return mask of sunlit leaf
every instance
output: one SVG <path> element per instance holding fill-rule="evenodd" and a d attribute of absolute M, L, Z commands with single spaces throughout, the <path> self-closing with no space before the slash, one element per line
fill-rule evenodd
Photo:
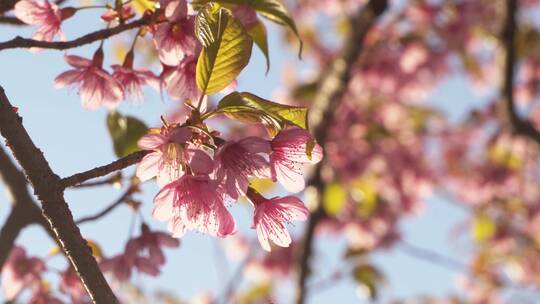
<path fill-rule="evenodd" d="M 154 11 L 155 11 L 157 1 L 149 0 L 133 0 L 132 2 L 132 6 L 137 13 L 142 14 L 147 10 Z"/>
<path fill-rule="evenodd" d="M 350 191 L 352 199 L 358 203 L 357 209 L 357 213 L 361 216 L 367 217 L 371 215 L 376 209 L 378 205 L 378 194 L 376 184 L 377 181 L 375 177 L 368 176 L 364 176 L 354 180 L 350 186 Z"/>
<path fill-rule="evenodd" d="M 246 31 L 240 21 L 233 16 L 230 11 L 214 3 L 209 3 L 197 14 L 195 31 L 197 37 L 203 46 L 197 63 L 196 72 L 197 85 L 201 91 L 208 95 L 216 93 L 228 86 L 238 75 L 248 63 L 250 58 L 253 42 L 252 38 Z"/>
<path fill-rule="evenodd" d="M 94 257 L 98 258 L 102 258 L 103 256 L 103 252 L 100 246 L 95 242 L 90 240 L 86 240 L 87 244 L 87 245 L 91 250 Z M 63 252 L 59 246 L 54 246 L 49 250 L 48 255 L 50 256 L 54 256 L 59 254 Z"/>
<path fill-rule="evenodd" d="M 268 43 L 267 33 L 266 29 L 264 25 L 261 21 L 257 21 L 257 23 L 252 26 L 248 31 L 249 34 L 252 38 L 255 43 L 261 51 L 265 57 L 266 61 L 267 68 L 266 72 L 268 73 L 270 66 L 270 61 Z"/>
<path fill-rule="evenodd" d="M 262 303 L 271 303 L 267 300 L 269 300 L 270 294 L 272 287 L 269 283 L 263 283 L 263 284 L 255 286 L 249 289 L 245 292 L 240 295 L 238 299 L 235 303 L 243 304 Z"/>
<path fill-rule="evenodd" d="M 300 38 L 298 30 L 294 21 L 291 17 L 287 9 L 280 0 L 215 0 L 215 2 L 222 4 L 227 4 L 246 5 L 251 7 L 263 16 L 268 19 L 272 21 L 281 25 L 287 26 L 296 36 L 300 40 L 299 55 L 300 55 L 302 51 L 303 44 Z M 211 0 L 196 0 L 192 2 L 195 8 L 199 8 L 206 3 L 211 2 Z"/>
<path fill-rule="evenodd" d="M 107 119 L 107 127 L 112 140 L 115 153 L 118 157 L 123 157 L 138 150 L 137 141 L 144 135 L 145 135 L 148 129 L 144 123 L 134 117 L 122 115 L 114 111 L 108 114 Z"/>
<path fill-rule="evenodd" d="M 274 188 L 275 184 L 272 180 L 271 178 L 253 178 L 251 179 L 250 180 L 250 187 L 252 187 L 259 192 L 263 193 L 270 190 Z"/>
<path fill-rule="evenodd" d="M 474 239 L 479 242 L 482 242 L 494 236 L 497 228 L 495 223 L 487 216 L 483 214 L 479 214 L 481 215 L 477 215 L 473 221 L 472 228 L 472 234 Z"/>
<path fill-rule="evenodd" d="M 247 123 L 263 123 L 267 128 L 270 134 L 274 136 L 287 125 L 300 127 L 307 130 L 307 108 L 285 105 L 266 100 L 250 93 L 244 92 L 240 93 L 234 92 L 222 98 L 218 105 L 218 110 L 224 113 L 232 119 L 238 120 Z"/>
<path fill-rule="evenodd" d="M 347 198 L 347 192 L 341 184 L 333 182 L 335 183 L 328 184 L 324 189 L 323 196 L 323 205 L 324 209 L 328 215 L 334 216 L 338 214 L 342 211 L 345 206 Z"/>

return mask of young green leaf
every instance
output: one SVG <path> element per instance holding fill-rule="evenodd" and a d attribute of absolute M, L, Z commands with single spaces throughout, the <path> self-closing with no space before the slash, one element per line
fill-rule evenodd
<path fill-rule="evenodd" d="M 276 23 L 289 27 L 293 32 L 299 40 L 300 44 L 299 51 L 299 57 L 302 52 L 303 44 L 299 34 L 298 30 L 294 21 L 289 14 L 286 8 L 280 0 L 215 0 L 213 1 L 225 5 L 229 4 L 244 5 L 250 6 L 266 18 Z M 205 3 L 211 2 L 211 0 L 196 0 L 192 3 L 195 8 L 201 7 Z"/>
<path fill-rule="evenodd" d="M 336 216 L 342 211 L 345 206 L 347 199 L 347 192 L 345 188 L 340 184 L 335 182 L 325 186 L 323 194 L 323 207 L 327 214 L 331 216 Z"/>
<path fill-rule="evenodd" d="M 303 107 L 298 107 L 281 104 L 266 100 L 250 93 L 244 92 L 240 93 L 234 92 L 222 98 L 218 105 L 218 110 L 222 112 L 229 117 L 233 119 L 248 123 L 263 123 L 267 128 L 270 134 L 274 136 L 287 125 L 300 127 L 307 130 L 307 109 Z"/>
<path fill-rule="evenodd" d="M 147 133 L 148 128 L 142 121 L 130 116 L 124 116 L 115 111 L 108 113 L 107 120 L 107 127 L 112 140 L 115 154 L 119 157 L 123 157 L 139 150 L 137 142 L 141 137 Z"/>
<path fill-rule="evenodd" d="M 266 73 L 268 73 L 270 68 L 270 64 L 269 51 L 268 45 L 267 32 L 263 22 L 262 23 L 259 19 L 252 27 L 248 29 L 248 32 L 254 41 L 265 57 L 266 61 L 266 67 L 267 65 Z"/>
<path fill-rule="evenodd" d="M 216 93 L 228 86 L 238 75 L 247 64 L 250 59 L 253 41 L 240 22 L 232 16 L 231 12 L 215 3 L 209 3 L 200 11 L 196 19 L 195 32 L 203 47 L 198 60 L 196 70 L 196 79 L 198 87 L 203 93 L 208 95 Z"/>

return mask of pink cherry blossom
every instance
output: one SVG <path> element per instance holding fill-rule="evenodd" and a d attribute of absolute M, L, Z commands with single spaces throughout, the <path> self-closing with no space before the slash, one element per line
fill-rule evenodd
<path fill-rule="evenodd" d="M 158 25 L 154 33 L 154 43 L 158 51 L 159 59 L 163 64 L 171 66 L 177 66 L 185 56 L 196 54 L 200 46 L 194 35 L 194 17 L 187 15 L 187 3 L 183 0 L 178 1 L 170 1 L 165 10 L 166 16 L 170 22 L 166 22 Z"/>
<path fill-rule="evenodd" d="M 138 146 L 142 149 L 154 151 L 145 156 L 139 164 L 137 168 L 136 174 L 139 179 L 145 181 L 157 176 L 158 185 L 163 186 L 177 179 L 184 174 L 185 169 L 188 164 L 192 172 L 207 174 L 211 173 L 213 169 L 213 161 L 204 151 L 197 149 L 191 148 L 187 142 L 192 136 L 191 130 L 187 128 L 169 126 L 166 128 L 162 128 L 159 134 L 149 134 L 142 137 L 138 142 Z"/>
<path fill-rule="evenodd" d="M 289 191 L 294 193 L 302 191 L 305 187 L 305 183 L 303 175 L 303 164 L 314 164 L 320 161 L 323 155 L 322 148 L 314 142 L 312 135 L 308 131 L 297 128 L 291 128 L 281 132 L 271 141 L 272 152 L 270 155 L 270 161 L 272 177 L 273 181 L 278 181 Z M 314 145 L 310 156 L 309 153 L 310 144 Z"/>
<path fill-rule="evenodd" d="M 142 90 L 142 85 L 148 85 L 157 90 L 160 90 L 160 79 L 149 70 L 145 69 L 133 69 L 133 51 L 130 51 L 126 56 L 123 65 L 112 65 L 113 72 L 112 76 L 119 82 L 122 87 L 127 98 L 128 96 L 137 101 L 141 101 L 143 97 Z"/>
<path fill-rule="evenodd" d="M 108 9 L 105 13 L 101 15 L 101 19 L 104 21 L 109 22 L 116 20 L 121 20 L 125 21 L 130 19 L 135 16 L 135 14 L 132 10 L 131 6 L 129 5 L 123 5 L 120 10 L 120 14 L 117 10 L 112 9 Z"/>
<path fill-rule="evenodd" d="M 182 101 L 188 99 L 196 102 L 200 97 L 201 93 L 196 82 L 196 72 L 197 56 L 186 56 L 176 67 L 165 67 L 161 77 L 164 85 L 170 97 L 175 100 Z"/>
<path fill-rule="evenodd" d="M 269 153 L 271 149 L 270 145 L 267 141 L 257 137 L 249 137 L 238 141 L 230 141 L 223 144 L 215 154 L 215 158 L 217 165 L 217 171 L 218 179 L 223 180 L 225 190 L 230 197 L 236 200 L 241 195 L 245 193 L 249 185 L 248 177 L 254 177 L 261 178 L 270 177 L 269 164 L 266 158 L 259 153 Z"/>
<path fill-rule="evenodd" d="M 207 175 L 185 175 L 177 180 L 167 185 L 160 190 L 154 199 L 154 203 L 153 216 L 160 221 L 169 221 L 169 229 L 175 237 L 179 237 L 185 234 L 186 230 L 196 230 L 214 236 L 224 237 L 236 232 L 236 222 L 224 205 L 223 196 L 219 191 L 218 182 L 210 179 Z"/>
<path fill-rule="evenodd" d="M 63 34 L 60 28 L 62 21 L 74 15 L 75 9 L 70 7 L 62 9 L 59 9 L 57 5 L 46 0 L 42 3 L 31 0 L 21 0 L 15 6 L 15 14 L 17 18 L 27 24 L 33 25 L 39 28 L 33 36 L 33 39 L 45 41 L 52 41 L 55 35 L 60 34 L 63 38 Z"/>
<path fill-rule="evenodd" d="M 124 93 L 121 84 L 106 71 L 102 68 L 103 58 L 103 52 L 100 47 L 95 53 L 93 59 L 89 60 L 75 55 L 65 55 L 65 61 L 75 68 L 62 73 L 55 78 L 55 88 L 61 88 L 67 85 L 77 87 L 78 92 L 81 96 L 83 106 L 88 109 L 96 109 L 100 106 L 105 106 L 109 108 L 113 108 L 117 106 L 120 101 L 124 99 Z"/>
<path fill-rule="evenodd" d="M 52 295 L 48 285 L 44 282 L 40 282 L 38 286 L 34 289 L 31 297 L 28 301 L 27 303 L 30 304 L 60 304 L 64 303 L 61 300 L 57 298 Z"/>
<path fill-rule="evenodd" d="M 126 244 L 124 252 L 111 258 L 102 260 L 100 263 L 100 267 L 103 272 L 112 272 L 114 278 L 120 282 L 128 281 L 131 276 L 133 269 L 137 269 L 140 271 L 152 276 L 157 276 L 159 273 L 158 265 L 154 264 L 149 258 L 137 255 L 140 248 L 137 242 L 133 239 Z"/>
<path fill-rule="evenodd" d="M 16 246 L 12 249 L 2 269 L 1 275 L 2 279 L 2 287 L 6 300 L 13 300 L 23 289 L 40 283 L 42 273 L 45 269 L 45 265 L 41 259 L 33 257 L 27 257 L 24 248 Z"/>
<path fill-rule="evenodd" d="M 180 241 L 176 239 L 165 233 L 157 231 L 151 231 L 147 225 L 143 223 L 142 228 L 142 235 L 135 239 L 138 247 L 142 250 L 147 249 L 149 254 L 149 258 L 151 262 L 155 265 L 163 265 L 165 262 L 165 257 L 161 248 L 162 246 L 171 247 L 177 247 L 180 245 Z"/>
<path fill-rule="evenodd" d="M 75 270 L 72 266 L 69 266 L 67 270 L 61 273 L 61 277 L 59 285 L 59 290 L 70 297 L 71 303 L 78 304 L 84 304 L 91 303 L 90 299 L 86 291 L 81 283 L 79 278 Z"/>
<path fill-rule="evenodd" d="M 294 196 L 277 197 L 267 200 L 258 199 L 254 201 L 255 207 L 253 222 L 252 228 L 256 229 L 259 241 L 263 249 L 270 252 L 271 250 L 269 239 L 278 246 L 283 247 L 288 247 L 292 241 L 289 233 L 286 228 L 285 224 L 297 220 L 303 221 L 308 218 L 309 212 L 301 200 Z"/>

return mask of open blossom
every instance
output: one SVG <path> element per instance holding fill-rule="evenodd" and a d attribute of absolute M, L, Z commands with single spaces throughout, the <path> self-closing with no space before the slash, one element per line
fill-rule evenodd
<path fill-rule="evenodd" d="M 118 81 L 122 87 L 127 99 L 128 95 L 137 101 L 141 101 L 143 97 L 142 90 L 142 85 L 148 85 L 157 90 L 160 88 L 160 79 L 150 71 L 146 69 L 133 69 L 133 51 L 131 51 L 126 56 L 123 65 L 112 65 L 113 72 L 112 77 Z"/>
<path fill-rule="evenodd" d="M 197 56 L 186 56 L 176 67 L 165 67 L 161 77 L 165 88 L 172 99 L 182 101 L 188 99 L 194 101 L 198 100 L 201 94 L 196 82 L 196 72 Z"/>
<path fill-rule="evenodd" d="M 27 257 L 25 250 L 21 247 L 15 246 L 12 250 L 2 269 L 1 275 L 2 279 L 2 287 L 6 300 L 12 300 L 25 288 L 33 285 L 40 284 L 41 278 L 41 274 L 45 269 L 45 265 L 41 259 L 33 257 Z"/>
<path fill-rule="evenodd" d="M 236 200 L 238 197 L 246 192 L 249 185 L 248 178 L 253 177 L 261 178 L 270 177 L 269 165 L 267 159 L 260 153 L 269 153 L 271 150 L 270 145 L 267 141 L 257 137 L 249 137 L 238 141 L 230 141 L 223 144 L 215 154 L 215 158 L 217 165 L 217 171 L 218 179 L 223 181 L 225 190 L 230 197 Z"/>
<path fill-rule="evenodd" d="M 55 35 L 59 34 L 63 37 L 63 34 L 60 28 L 62 21 L 74 15 L 75 9 L 70 7 L 62 9 L 59 9 L 57 5 L 46 0 L 42 3 L 31 0 L 22 0 L 17 2 L 14 8 L 15 10 L 15 16 L 26 24 L 34 25 L 39 28 L 33 36 L 33 39 L 45 41 L 52 41 Z"/>
<path fill-rule="evenodd" d="M 218 182 L 210 179 L 207 175 L 200 174 L 196 176 L 190 175 L 185 175 L 173 182 L 167 185 L 160 190 L 154 199 L 154 203 L 153 216 L 160 221 L 169 221 L 169 230 L 177 237 L 184 235 L 187 230 L 194 230 L 214 236 L 224 237 L 236 232 L 236 222 L 224 205 L 223 199 L 223 195 L 220 191 Z"/>
<path fill-rule="evenodd" d="M 309 212 L 302 201 L 295 196 L 277 197 L 269 199 L 265 199 L 256 192 L 255 199 L 253 193 L 250 193 L 250 198 L 254 204 L 255 208 L 252 228 L 256 229 L 259 241 L 263 249 L 270 252 L 271 251 L 270 242 L 271 241 L 278 246 L 283 247 L 288 247 L 292 241 L 289 232 L 287 231 L 286 224 L 296 220 L 304 221 L 308 218 Z"/>
<path fill-rule="evenodd" d="M 76 69 L 69 70 L 56 77 L 54 83 L 56 88 L 61 88 L 67 85 L 78 87 L 78 92 L 81 96 L 83 106 L 89 109 L 96 109 L 100 106 L 105 106 L 109 108 L 114 108 L 124 97 L 124 93 L 120 83 L 102 68 L 103 58 L 103 51 L 100 47 L 95 53 L 92 60 L 73 55 L 65 55 L 66 62 Z"/>
<path fill-rule="evenodd" d="M 158 185 L 163 186 L 177 179 L 184 174 L 186 166 L 189 165 L 191 171 L 199 173 L 208 174 L 213 170 L 213 161 L 204 151 L 197 149 L 190 148 L 188 142 L 192 135 L 191 129 L 172 126 L 161 129 L 160 133 L 144 135 L 138 142 L 138 146 L 142 149 L 154 151 L 145 156 L 139 164 L 136 173 L 137 177 L 143 182 L 157 176 Z"/>
<path fill-rule="evenodd" d="M 159 25 L 154 33 L 154 43 L 158 52 L 159 58 L 162 63 L 166 65 L 173 66 L 180 64 L 181 60 L 187 55 L 192 55 L 196 54 L 199 47 L 198 41 L 194 35 L 194 17 L 188 15 L 187 4 L 185 0 L 170 1 L 166 8 L 166 17 L 171 22 L 166 22 Z"/>
<path fill-rule="evenodd" d="M 304 164 L 314 164 L 320 161 L 323 155 L 322 148 L 314 142 L 312 135 L 307 130 L 296 128 L 291 128 L 281 132 L 271 141 L 272 152 L 270 155 L 270 160 L 272 179 L 279 182 L 289 191 L 294 193 L 302 191 L 305 187 L 305 183 L 303 175 L 303 168 Z"/>

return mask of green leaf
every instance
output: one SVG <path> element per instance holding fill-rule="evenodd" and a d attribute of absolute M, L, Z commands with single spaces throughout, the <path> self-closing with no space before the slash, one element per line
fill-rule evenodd
<path fill-rule="evenodd" d="M 324 209 L 329 216 L 334 216 L 340 213 L 343 209 L 347 200 L 347 192 L 341 184 L 333 182 L 335 183 L 328 184 L 324 189 L 323 196 L 323 205 Z"/>
<path fill-rule="evenodd" d="M 215 3 L 209 3 L 200 11 L 196 18 L 195 32 L 197 37 L 203 45 L 203 49 L 200 53 L 196 68 L 196 79 L 199 89 L 205 94 L 211 95 L 220 91 L 229 85 L 238 75 L 248 63 L 251 55 L 253 41 L 240 22 L 233 16 L 229 10 L 221 7 Z"/>
<path fill-rule="evenodd" d="M 262 52 L 265 57 L 267 66 L 266 73 L 268 73 L 270 66 L 269 50 L 268 45 L 267 32 L 263 22 L 258 20 L 252 27 L 248 29 L 248 33 L 253 39 L 255 43 Z"/>
<path fill-rule="evenodd" d="M 230 118 L 247 123 L 261 123 L 265 125 L 272 136 L 278 135 L 276 134 L 288 125 L 307 129 L 307 108 L 285 105 L 266 100 L 250 93 L 244 92 L 241 93 L 233 92 L 222 99 L 219 103 L 217 108 Z M 305 152 L 309 154 L 310 150 Z"/>
<path fill-rule="evenodd" d="M 472 234 L 474 239 L 478 242 L 482 242 L 487 240 L 495 235 L 497 228 L 495 223 L 487 216 L 482 214 L 476 216 L 473 222 L 472 227 Z"/>
<path fill-rule="evenodd" d="M 112 140 L 115 154 L 119 157 L 123 157 L 139 150 L 137 142 L 141 137 L 147 133 L 148 128 L 142 121 L 130 116 L 124 116 L 115 111 L 108 113 L 107 120 L 107 127 Z"/>
<path fill-rule="evenodd" d="M 299 40 L 300 44 L 299 49 L 299 57 L 301 56 L 303 45 L 303 43 L 300 37 L 298 30 L 294 21 L 291 17 L 286 8 L 280 0 L 215 0 L 215 2 L 222 4 L 228 4 L 245 5 L 250 6 L 266 18 L 278 24 L 289 27 Z M 195 8 L 199 8 L 205 3 L 211 2 L 211 0 L 194 0 L 192 3 Z"/>
<path fill-rule="evenodd" d="M 367 297 L 373 300 L 377 298 L 378 293 L 377 286 L 379 284 L 384 280 L 380 272 L 373 266 L 365 264 L 360 264 L 355 267 L 353 271 L 353 276 L 355 280 L 363 289 L 366 293 Z"/>

